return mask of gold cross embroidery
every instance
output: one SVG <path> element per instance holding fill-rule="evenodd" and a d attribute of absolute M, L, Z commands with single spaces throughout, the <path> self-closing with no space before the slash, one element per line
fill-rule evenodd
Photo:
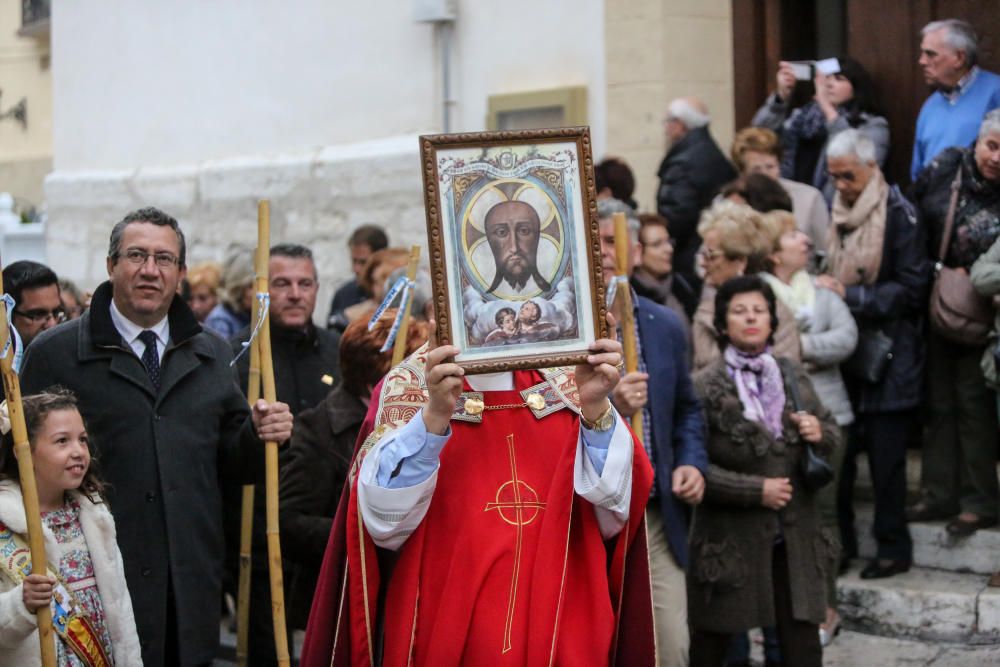
<path fill-rule="evenodd" d="M 502 654 L 511 650 L 511 630 L 520 568 L 523 526 L 530 524 L 537 516 L 540 510 L 545 509 L 546 504 L 540 501 L 534 489 L 518 478 L 513 434 L 508 434 L 507 440 L 511 470 L 511 479 L 503 483 L 497 491 L 495 501 L 487 504 L 484 511 L 496 510 L 503 521 L 514 526 L 516 531 L 515 540 L 514 562 L 508 601 L 503 647 Z"/>

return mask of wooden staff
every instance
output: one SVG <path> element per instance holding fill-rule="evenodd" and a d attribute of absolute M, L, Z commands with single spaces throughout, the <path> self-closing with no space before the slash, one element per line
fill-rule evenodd
<path fill-rule="evenodd" d="M 401 323 L 394 342 L 393 352 L 391 365 L 394 366 L 398 364 L 404 359 L 413 299 L 411 289 L 410 296 L 406 303 Z M 411 282 L 415 280 L 421 250 L 419 245 L 412 245 L 411 249 L 409 262 L 407 272 L 407 280 Z"/>
<path fill-rule="evenodd" d="M 251 566 L 253 510 L 255 487 L 251 484 L 242 486 L 241 521 L 237 610 L 237 641 L 236 652 L 237 664 L 241 667 L 246 667 L 248 663 L 249 615 L 251 579 Z M 248 402 L 251 408 L 260 396 L 261 382 L 259 342 L 256 337 L 251 342 L 249 353 L 249 372 L 247 392 Z M 259 315 L 260 300 L 254 298 L 252 305 L 251 327 L 255 324 Z M 258 247 L 255 257 L 255 268 L 257 265 L 257 257 L 262 250 Z M 269 253 L 269 248 L 265 248 L 264 252 Z"/>
<path fill-rule="evenodd" d="M 37 489 L 28 435 L 25 421 L 18 377 L 13 365 L 15 351 L 12 342 L 6 358 L 0 359 L 0 364 L 14 443 L 14 450 L 18 464 L 20 483 L 26 519 L 32 573 L 47 574 L 48 570 Z M 56 652 L 53 637 L 51 606 L 46 603 L 36 611 L 42 666 L 56 667 Z M 8 321 L 4 304 L 0 304 L 0 350 L 7 345 L 9 337 Z M 2 273 L 0 275 L 0 294 L 3 293 Z"/>
<path fill-rule="evenodd" d="M 290 667 L 285 618 L 282 565 L 279 530 L 278 497 L 278 442 L 267 441 L 265 445 L 265 471 L 266 529 L 275 647 L 279 667 Z M 256 259 L 256 293 L 268 293 L 269 251 L 269 245 L 270 209 L 268 200 L 260 200 L 258 207 L 258 251 Z M 266 318 L 258 333 L 260 370 L 263 389 L 263 397 L 269 404 L 277 401 L 272 357 L 269 318 Z"/>
<path fill-rule="evenodd" d="M 633 307 L 628 279 L 629 275 L 628 256 L 632 246 L 628 229 L 627 219 L 625 213 L 614 213 L 613 218 L 615 229 L 615 243 L 617 274 L 619 278 L 616 294 L 620 297 L 621 308 L 620 319 L 625 366 L 627 372 L 634 372 L 638 370 L 638 358 L 635 337 L 635 324 Z M 632 429 L 636 436 L 641 442 L 643 431 L 643 414 L 641 409 L 635 412 L 631 418 Z"/>

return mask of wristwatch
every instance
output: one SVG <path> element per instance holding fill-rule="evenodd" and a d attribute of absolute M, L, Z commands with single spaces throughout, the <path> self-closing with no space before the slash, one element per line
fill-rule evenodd
<path fill-rule="evenodd" d="M 615 425 L 615 411 L 609 400 L 606 410 L 593 423 L 581 414 L 581 419 L 583 426 L 589 430 L 597 432 L 604 432 L 609 430 Z"/>

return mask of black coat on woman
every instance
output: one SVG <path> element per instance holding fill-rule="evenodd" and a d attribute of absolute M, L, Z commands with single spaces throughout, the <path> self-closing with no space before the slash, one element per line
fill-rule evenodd
<path fill-rule="evenodd" d="M 721 358 L 694 376 L 695 390 L 704 407 L 709 432 L 706 443 L 709 465 L 704 500 L 695 510 L 691 532 L 688 577 L 689 622 L 694 629 L 718 633 L 733 633 L 775 624 L 774 585 L 772 560 L 776 539 L 783 539 L 787 553 L 793 614 L 795 619 L 819 624 L 825 619 L 827 574 L 835 565 L 839 545 L 834 534 L 821 528 L 813 494 L 804 488 L 800 467 L 805 444 L 790 416 L 796 411 L 790 382 L 798 383 L 802 409 L 816 416 L 822 424 L 822 441 L 812 445 L 814 453 L 826 459 L 840 443 L 840 431 L 832 415 L 821 405 L 804 370 L 793 362 L 779 359 L 785 383 L 785 402 L 782 439 L 775 439 L 763 424 L 746 419 L 734 382 Z M 788 477 L 794 490 L 790 502 L 779 512 L 761 505 L 765 477 Z"/>
<path fill-rule="evenodd" d="M 916 407 L 921 404 L 926 347 L 923 329 L 933 267 L 926 257 L 922 228 L 918 224 L 914 207 L 902 195 L 895 185 L 889 190 L 881 264 L 876 282 L 871 285 L 854 285 L 846 288 L 845 300 L 858 324 L 859 340 L 872 330 L 881 330 L 893 340 L 892 356 L 881 382 L 868 383 L 845 372 L 844 377 L 855 411 L 861 413 L 881 413 L 901 411 Z"/>

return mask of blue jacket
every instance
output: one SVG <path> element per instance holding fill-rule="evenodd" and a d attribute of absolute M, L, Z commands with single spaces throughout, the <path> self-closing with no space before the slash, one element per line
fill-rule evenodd
<path fill-rule="evenodd" d="M 694 392 L 686 360 L 688 344 L 681 324 L 676 315 L 665 307 L 640 296 L 636 302 L 637 324 L 648 380 L 655 473 L 655 479 L 667 540 L 678 565 L 684 568 L 688 562 L 688 521 L 691 508 L 674 496 L 671 489 L 673 469 L 682 465 L 695 466 L 706 476 L 708 463 L 705 447 L 705 424 L 700 402 Z"/>

